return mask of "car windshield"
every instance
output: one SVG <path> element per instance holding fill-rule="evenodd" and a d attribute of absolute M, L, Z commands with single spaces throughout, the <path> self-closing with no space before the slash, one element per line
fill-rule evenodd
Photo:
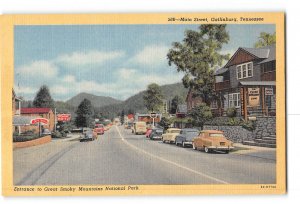
<path fill-rule="evenodd" d="M 161 134 L 163 133 L 163 130 L 155 130 L 154 133 Z"/>
<path fill-rule="evenodd" d="M 199 131 L 193 131 L 189 132 L 185 132 L 187 133 L 185 134 L 187 138 L 192 138 L 197 137 L 199 133 L 197 132 Z"/>
<path fill-rule="evenodd" d="M 221 133 L 212 133 L 208 135 L 211 137 L 223 137 L 225 136 Z"/>

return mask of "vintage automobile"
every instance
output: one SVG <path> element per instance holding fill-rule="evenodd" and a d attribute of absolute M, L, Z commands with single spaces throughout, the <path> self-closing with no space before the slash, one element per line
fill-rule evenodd
<path fill-rule="evenodd" d="M 179 135 L 177 135 L 175 139 L 175 143 L 178 147 L 180 145 L 184 148 L 188 146 L 192 147 L 192 143 L 193 139 L 199 135 L 199 131 L 198 129 L 188 128 L 184 128 L 186 129 L 182 129 Z"/>
<path fill-rule="evenodd" d="M 133 123 L 132 132 L 133 133 L 137 135 L 140 134 L 145 134 L 147 130 L 147 127 L 146 122 L 138 121 L 140 122 L 135 122 Z"/>
<path fill-rule="evenodd" d="M 159 128 L 153 128 L 151 133 L 149 137 L 151 140 L 161 140 L 162 139 L 163 129 Z"/>
<path fill-rule="evenodd" d="M 81 141 L 85 141 L 89 140 L 87 141 L 92 141 L 96 139 L 97 139 L 97 135 L 93 130 L 89 129 L 85 131 L 84 131 L 82 136 L 80 140 Z"/>
<path fill-rule="evenodd" d="M 227 153 L 234 148 L 233 146 L 233 142 L 232 142 L 225 138 L 224 134 L 222 131 L 212 130 L 204 130 L 202 131 L 201 131 L 197 138 L 196 136 L 193 141 L 193 149 L 198 150 L 203 150 L 207 153 L 208 153 L 212 151 L 221 151 Z"/>
<path fill-rule="evenodd" d="M 167 129 L 165 133 L 162 136 L 162 140 L 164 144 L 166 142 L 171 143 L 175 143 L 175 139 L 178 134 L 180 133 L 181 129 L 175 128 L 171 128 Z"/>
<path fill-rule="evenodd" d="M 152 131 L 152 129 L 148 128 L 145 134 L 146 138 L 150 138 L 149 137 Z"/>
<path fill-rule="evenodd" d="M 104 134 L 105 129 L 104 131 L 104 125 L 102 124 L 96 124 L 94 130 L 95 131 L 97 135 L 101 135 Z"/>

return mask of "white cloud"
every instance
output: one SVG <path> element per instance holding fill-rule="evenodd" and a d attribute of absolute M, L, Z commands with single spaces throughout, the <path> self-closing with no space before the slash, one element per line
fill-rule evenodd
<path fill-rule="evenodd" d="M 46 78 L 52 78 L 57 76 L 58 71 L 58 67 L 54 64 L 51 62 L 43 60 L 39 60 L 41 61 L 35 61 L 30 64 L 24 65 L 16 68 L 16 72 L 22 76 L 27 77 L 33 77 L 37 78 L 41 77 Z"/>
<path fill-rule="evenodd" d="M 120 68 L 122 69 L 118 70 L 117 75 L 123 79 L 129 79 L 131 78 L 136 74 L 137 70 L 133 69 L 125 68 Z"/>
<path fill-rule="evenodd" d="M 163 45 L 149 45 L 145 47 L 138 53 L 132 58 L 131 58 L 130 62 L 136 63 L 142 65 L 148 66 L 152 66 L 154 68 L 159 65 L 165 64 L 166 66 L 167 64 L 167 60 L 166 56 L 170 47 Z"/>
<path fill-rule="evenodd" d="M 116 59 L 124 56 L 126 54 L 122 51 L 113 51 L 107 52 L 95 50 L 91 51 L 85 52 L 74 52 L 70 54 L 66 54 L 58 57 L 55 61 L 59 63 L 61 63 L 72 66 L 79 66 L 91 64 L 102 64 L 106 62 L 107 61 Z"/>
<path fill-rule="evenodd" d="M 18 94 L 24 95 L 22 94 L 33 94 L 37 92 L 38 90 L 36 88 L 23 86 L 21 87 L 15 85 L 14 88 L 18 96 Z"/>
<path fill-rule="evenodd" d="M 65 75 L 67 76 L 63 77 L 62 81 L 66 82 L 67 83 L 72 83 L 76 81 L 75 76 L 71 75 Z"/>

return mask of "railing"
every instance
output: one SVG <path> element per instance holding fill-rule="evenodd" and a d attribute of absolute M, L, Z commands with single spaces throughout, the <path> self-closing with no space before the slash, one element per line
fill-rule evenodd
<path fill-rule="evenodd" d="M 226 81 L 215 83 L 215 90 L 218 91 L 226 89 L 229 89 L 230 87 L 230 82 L 231 81 L 227 80 Z"/>

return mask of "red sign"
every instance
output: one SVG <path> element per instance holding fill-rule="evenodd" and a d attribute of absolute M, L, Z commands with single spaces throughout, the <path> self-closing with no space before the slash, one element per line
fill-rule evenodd
<path fill-rule="evenodd" d="M 43 125 L 47 125 L 49 122 L 49 120 L 45 118 L 35 118 L 37 119 L 32 119 L 30 123 L 33 124 L 42 123 Z"/>
<path fill-rule="evenodd" d="M 71 119 L 71 114 L 57 114 L 57 121 L 70 121 Z"/>

